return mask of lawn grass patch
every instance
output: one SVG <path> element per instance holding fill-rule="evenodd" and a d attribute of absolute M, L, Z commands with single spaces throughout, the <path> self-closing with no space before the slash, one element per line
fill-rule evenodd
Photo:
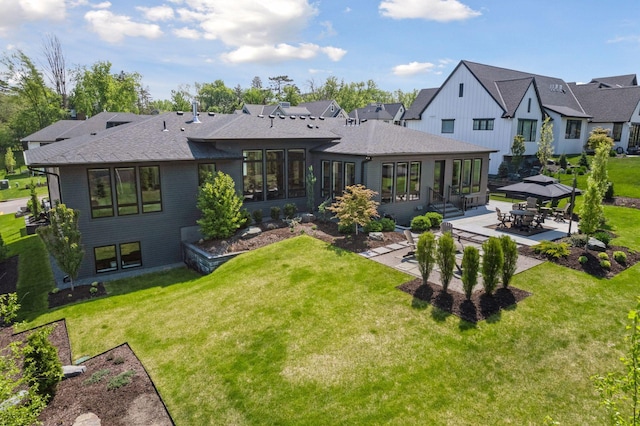
<path fill-rule="evenodd" d="M 4 170 L 0 171 L 0 179 L 5 179 L 9 181 L 9 188 L 7 189 L 0 190 L 0 201 L 31 197 L 30 196 L 30 190 L 26 187 L 33 181 L 36 185 L 39 181 L 41 185 L 36 187 L 36 192 L 39 197 L 46 196 L 48 195 L 48 189 L 46 185 L 47 180 L 45 176 L 31 176 L 30 172 L 25 168 L 21 167 L 15 174 L 5 174 Z"/>
<path fill-rule="evenodd" d="M 475 326 L 415 300 L 395 288 L 412 277 L 352 253 L 338 250 L 308 236 L 300 236 L 234 258 L 209 276 L 199 277 L 185 269 L 153 275 L 144 286 L 137 278 L 108 285 L 120 294 L 66 307 L 39 316 L 30 326 L 66 316 L 74 353 L 96 354 L 127 341 L 150 373 L 177 424 L 240 423 L 281 424 L 479 424 L 538 424 L 549 414 L 562 424 L 603 424 L 606 419 L 589 376 L 615 369 L 622 351 L 626 312 L 634 306 L 639 269 L 634 267 L 610 280 L 601 280 L 547 262 L 515 276 L 511 285 L 534 293 L 523 303 Z M 127 293 L 128 284 L 136 287 Z"/>

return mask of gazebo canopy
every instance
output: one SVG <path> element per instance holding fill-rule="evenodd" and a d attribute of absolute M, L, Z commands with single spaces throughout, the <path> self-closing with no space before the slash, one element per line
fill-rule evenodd
<path fill-rule="evenodd" d="M 534 197 L 540 199 L 544 202 L 558 200 L 570 197 L 574 189 L 573 187 L 560 183 L 554 178 L 543 175 L 538 175 L 526 178 L 521 182 L 497 188 L 497 191 L 505 192 L 508 197 L 519 199 L 525 199 L 529 197 Z M 581 194 L 581 190 L 575 188 L 575 195 Z"/>

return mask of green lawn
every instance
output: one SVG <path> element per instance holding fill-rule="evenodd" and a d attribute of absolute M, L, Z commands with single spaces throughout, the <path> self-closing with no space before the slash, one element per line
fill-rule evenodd
<path fill-rule="evenodd" d="M 31 176 L 28 170 L 24 166 L 14 174 L 5 175 L 5 170 L 0 171 L 0 179 L 9 181 L 9 188 L 0 190 L 0 201 L 22 198 L 26 198 L 30 196 L 30 190 L 25 187 L 33 181 L 36 184 L 40 183 L 42 186 L 36 188 L 36 192 L 40 197 L 48 195 L 48 190 L 46 186 L 46 176 Z"/>
<path fill-rule="evenodd" d="M 38 315 L 28 326 L 66 317 L 75 357 L 98 353 L 126 341 L 132 346 L 153 378 L 178 425 L 207 424 L 541 424 L 547 414 L 563 424 L 603 424 L 606 418 L 588 376 L 619 368 L 626 313 L 634 306 L 640 267 L 635 267 L 609 282 L 547 263 L 516 276 L 513 285 L 534 293 L 515 308 L 475 326 L 415 300 L 394 288 L 411 277 L 358 256 L 333 249 L 310 236 L 300 236 L 236 258 L 209 276 L 201 277 L 184 269 L 108 284 L 111 296 Z"/>

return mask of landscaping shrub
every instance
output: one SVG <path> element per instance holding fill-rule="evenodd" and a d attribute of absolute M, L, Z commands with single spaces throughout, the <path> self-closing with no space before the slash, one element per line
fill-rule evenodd
<path fill-rule="evenodd" d="M 588 258 L 586 256 L 582 255 L 578 258 L 578 259 L 580 263 L 584 265 L 585 264 L 588 262 Z"/>
<path fill-rule="evenodd" d="M 57 348 L 49 341 L 48 337 L 54 328 L 50 326 L 48 327 L 42 327 L 28 335 L 26 344 L 23 349 L 24 359 L 24 370 L 31 385 L 35 385 L 37 393 L 47 399 L 54 395 L 57 385 L 63 378 L 61 362 L 59 360 Z"/>
<path fill-rule="evenodd" d="M 586 152 L 584 151 L 583 150 L 579 159 L 578 164 L 580 167 L 584 167 L 585 169 L 589 167 L 589 164 Z"/>
<path fill-rule="evenodd" d="M 330 218 L 331 214 L 329 210 L 328 209 L 331 205 L 332 200 L 330 199 L 332 198 L 328 198 L 322 202 L 318 207 L 318 219 L 323 223 L 327 222 Z"/>
<path fill-rule="evenodd" d="M 544 240 L 539 243 L 530 247 L 538 254 L 543 254 L 550 258 L 558 259 L 561 257 L 567 257 L 570 253 L 567 243 L 564 242 L 556 243 L 548 240 Z"/>
<path fill-rule="evenodd" d="M 419 236 L 416 246 L 416 251 L 415 255 L 422 278 L 424 284 L 426 284 L 429 276 L 433 269 L 435 262 L 436 240 L 434 235 L 430 232 L 424 232 Z"/>
<path fill-rule="evenodd" d="M 611 262 L 608 260 L 601 260 L 600 262 L 600 266 L 604 269 L 610 270 L 611 266 Z"/>
<path fill-rule="evenodd" d="M 497 286 L 502 272 L 504 260 L 502 248 L 502 245 L 498 237 L 491 237 L 481 245 L 484 253 L 482 261 L 482 273 L 484 289 L 486 294 L 491 295 Z"/>
<path fill-rule="evenodd" d="M 270 215 L 273 220 L 279 220 L 280 218 L 281 211 L 280 207 L 274 206 L 272 206 L 270 210 Z"/>
<path fill-rule="evenodd" d="M 422 216 L 417 216 L 412 219 L 411 222 L 410 226 L 412 231 L 417 233 L 421 233 L 431 228 L 431 221 L 428 217 L 424 216 L 420 215 Z"/>
<path fill-rule="evenodd" d="M 598 253 L 598 258 L 601 260 L 609 260 L 609 257 L 607 253 L 601 252 L 602 253 Z"/>
<path fill-rule="evenodd" d="M 581 176 L 585 174 L 587 169 L 586 167 L 582 166 L 581 166 L 577 168 L 577 172 L 576 173 Z"/>
<path fill-rule="evenodd" d="M 285 204 L 282 210 L 283 215 L 285 219 L 292 219 L 295 215 L 297 211 L 297 206 L 293 203 L 289 203 Z"/>
<path fill-rule="evenodd" d="M 245 208 L 242 208 L 240 212 L 241 217 L 240 226 L 241 229 L 247 228 L 251 223 L 252 217 L 251 213 Z"/>
<path fill-rule="evenodd" d="M 442 286 L 445 293 L 448 291 L 448 286 L 452 278 L 455 266 L 455 258 L 456 250 L 454 240 L 452 234 L 449 232 L 445 232 L 438 240 L 436 251 L 436 261 L 439 267 Z"/>
<path fill-rule="evenodd" d="M 435 212 L 427 212 L 424 216 L 430 219 L 430 227 L 433 228 L 439 228 L 443 220 L 443 218 L 442 214 Z"/>
<path fill-rule="evenodd" d="M 200 187 L 197 202 L 197 208 L 202 212 L 202 217 L 196 221 L 206 238 L 228 238 L 234 234 L 238 228 L 241 228 L 246 219 L 242 212 L 242 200 L 236 192 L 234 181 L 230 176 L 218 171 L 212 181 L 207 181 Z M 247 212 L 250 220 L 251 215 Z"/>
<path fill-rule="evenodd" d="M 566 156 L 563 152 L 563 154 L 561 154 L 558 161 L 561 168 L 566 170 L 568 164 Z"/>
<path fill-rule="evenodd" d="M 627 261 L 627 254 L 622 251 L 614 251 L 613 253 L 613 257 L 616 262 L 620 264 L 625 265 Z"/>
<path fill-rule="evenodd" d="M 480 264 L 480 259 L 479 250 L 473 246 L 466 246 L 463 253 L 462 266 L 462 274 L 463 290 L 467 300 L 470 300 L 473 292 L 473 289 L 477 283 Z"/>
<path fill-rule="evenodd" d="M 617 155 L 616 151 L 613 149 L 612 148 L 609 152 L 609 157 L 616 157 Z"/>
<path fill-rule="evenodd" d="M 610 181 L 608 183 L 607 190 L 605 191 L 604 198 L 605 200 L 609 201 L 613 200 L 614 196 L 614 183 Z"/>
<path fill-rule="evenodd" d="M 338 232 L 342 234 L 351 234 L 355 233 L 355 226 L 357 226 L 353 223 L 349 224 L 344 224 L 338 223 Z"/>
<path fill-rule="evenodd" d="M 261 223 L 263 219 L 263 214 L 261 209 L 257 209 L 259 210 L 255 210 L 252 212 L 252 216 L 255 223 Z"/>
<path fill-rule="evenodd" d="M 501 178 L 505 178 L 508 176 L 509 172 L 509 164 L 505 161 L 504 161 L 499 165 L 498 172 L 498 176 Z"/>
<path fill-rule="evenodd" d="M 594 233 L 593 237 L 598 240 L 605 244 L 608 248 L 610 242 L 612 238 L 611 234 L 605 231 L 598 231 Z"/>
<path fill-rule="evenodd" d="M 108 382 L 107 387 L 108 390 L 115 390 L 130 383 L 131 381 L 131 377 L 137 373 L 133 370 L 129 370 L 124 372 L 123 372 L 114 377 Z"/>
<path fill-rule="evenodd" d="M 382 232 L 383 230 L 383 226 L 381 222 L 376 220 L 373 220 L 363 227 L 364 232 L 370 233 L 371 232 Z"/>
<path fill-rule="evenodd" d="M 588 239 L 587 235 L 581 234 L 573 234 L 568 238 L 570 246 L 580 248 L 586 246 Z"/>
<path fill-rule="evenodd" d="M 394 220 L 390 218 L 383 218 L 378 221 L 381 223 L 383 232 L 391 232 L 395 231 L 395 229 L 396 225 Z"/>
<path fill-rule="evenodd" d="M 512 278 L 515 273 L 517 266 L 518 254 L 518 250 L 516 242 L 511 238 L 507 235 L 500 236 L 500 241 L 503 252 L 504 260 L 502 272 L 502 284 L 505 289 L 509 284 Z"/>
<path fill-rule="evenodd" d="M 4 325 L 9 325 L 13 322 L 16 317 L 21 305 L 18 302 L 17 292 L 5 294 L 0 294 L 0 326 Z"/>

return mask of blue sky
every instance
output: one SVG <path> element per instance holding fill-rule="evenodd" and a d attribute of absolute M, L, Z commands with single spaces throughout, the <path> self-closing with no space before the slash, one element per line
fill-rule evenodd
<path fill-rule="evenodd" d="M 256 75 L 267 85 L 269 76 L 289 75 L 304 93 L 312 83 L 320 86 L 330 75 L 350 83 L 373 79 L 382 90 L 411 90 L 440 86 L 461 59 L 561 78 L 568 82 L 586 82 L 595 77 L 638 73 L 640 69 L 640 0 L 620 0 L 607 4 L 591 0 L 509 0 L 261 0 L 111 0 L 0 0 L 0 48 L 5 54 L 19 48 L 36 61 L 43 62 L 42 47 L 47 33 L 60 39 L 69 69 L 79 65 L 89 66 L 98 61 L 111 61 L 113 71 L 140 72 L 154 99 L 168 99 L 171 91 L 180 85 L 223 80 L 227 86 L 248 88 Z"/>

